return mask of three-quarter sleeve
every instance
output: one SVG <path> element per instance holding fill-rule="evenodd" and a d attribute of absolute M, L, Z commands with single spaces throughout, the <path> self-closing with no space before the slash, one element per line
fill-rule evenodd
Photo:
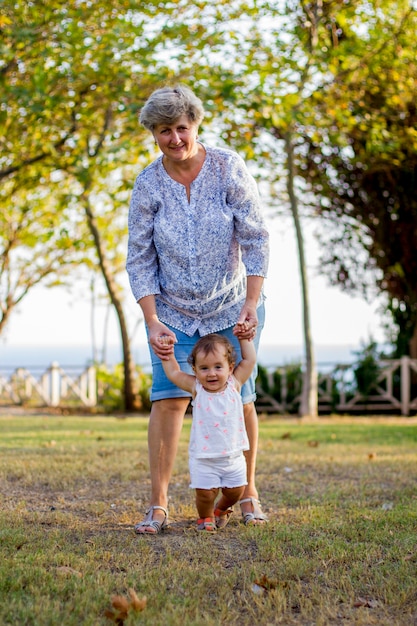
<path fill-rule="evenodd" d="M 140 174 L 136 180 L 132 193 L 128 221 L 129 235 L 126 268 L 128 273 L 131 289 L 136 301 L 148 295 L 156 295 L 160 293 L 159 278 L 159 267 L 157 255 L 153 240 L 153 235 L 155 207 L 146 185 L 142 184 Z"/>
<path fill-rule="evenodd" d="M 235 224 L 235 233 L 237 241 L 241 248 L 242 258 L 247 275 L 267 276 L 269 257 L 269 234 L 265 224 L 259 195 L 256 183 L 240 156 L 234 154 L 228 169 L 227 180 L 227 202 L 233 212 Z"/>

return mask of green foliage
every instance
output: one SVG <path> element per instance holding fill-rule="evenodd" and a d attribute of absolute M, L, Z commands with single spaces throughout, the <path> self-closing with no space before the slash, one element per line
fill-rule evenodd
<path fill-rule="evenodd" d="M 410 350 L 417 325 L 417 307 L 413 307 L 396 298 L 390 298 L 388 302 L 387 309 L 391 316 L 394 329 L 390 323 L 388 330 L 392 338 L 392 345 L 394 346 L 392 358 L 400 358 L 403 356 L 410 356 Z"/>
<path fill-rule="evenodd" d="M 398 344 L 400 351 L 410 352 L 410 345 L 404 345 L 404 338 L 412 339 L 417 317 L 416 265 L 415 244 L 417 229 L 416 177 L 417 169 L 416 103 L 417 89 L 416 39 L 417 15 L 410 2 L 391 3 L 382 2 L 383 10 L 374 2 L 368 4 L 365 14 L 369 16 L 361 28 L 353 23 L 338 47 L 338 64 L 331 69 L 332 75 L 325 93 L 316 99 L 316 115 L 322 120 L 320 126 L 315 125 L 314 136 L 307 128 L 304 133 L 307 158 L 304 175 L 316 196 L 321 198 L 317 212 L 330 223 L 322 249 L 324 269 L 332 282 L 352 291 L 383 292 L 394 306 L 387 309 L 393 312 L 399 303 L 404 314 L 393 317 L 399 333 Z"/>
<path fill-rule="evenodd" d="M 129 353 L 127 344 L 129 335 L 123 305 L 123 290 L 119 277 L 124 270 L 129 196 L 136 173 L 155 156 L 151 138 L 139 125 L 136 114 L 151 91 L 170 81 L 192 82 L 207 75 L 204 66 L 209 55 L 224 39 L 224 30 L 219 24 L 225 24 L 235 11 L 222 1 L 222 12 L 209 1 L 197 3 L 144 1 L 138 4 L 128 0 L 117 0 L 110 4 L 103 0 L 81 3 L 40 0 L 29 5 L 6 0 L 2 5 L 0 28 L 2 37 L 0 129 L 0 227 L 0 334 L 14 310 L 34 286 L 40 283 L 51 286 L 59 284 L 72 268 L 84 268 L 101 273 L 108 298 L 114 307 L 119 322 L 125 356 Z M 128 372 L 132 369 L 129 363 L 125 370 L 125 394 L 126 408 L 132 403 L 132 387 Z"/>
<path fill-rule="evenodd" d="M 109 369 L 106 365 L 96 365 L 98 392 L 98 408 L 103 408 L 106 412 L 121 411 L 125 409 L 124 386 L 123 364 L 120 364 Z M 150 410 L 151 405 L 150 400 L 150 389 L 152 382 L 151 375 L 145 373 L 140 366 L 136 366 L 135 371 L 135 381 L 140 402 L 140 406 L 139 410 L 146 412 Z"/>
<path fill-rule="evenodd" d="M 302 371 L 302 367 L 300 363 L 293 363 L 276 369 L 270 373 L 267 368 L 261 365 L 258 366 L 258 370 L 257 383 L 262 390 L 283 405 L 291 413 L 295 413 L 298 409 L 299 397 L 301 392 L 303 375 Z"/>
<path fill-rule="evenodd" d="M 227 140 L 256 162 L 257 168 L 270 183 L 272 197 L 279 209 L 293 204 L 287 178 L 291 176 L 290 163 L 285 161 L 286 145 L 293 149 L 292 175 L 296 181 L 296 192 L 301 205 L 308 214 L 321 217 L 322 257 L 320 267 L 332 283 L 370 295 L 381 292 L 398 301 L 407 311 L 406 321 L 402 315 L 394 322 L 417 323 L 416 261 L 415 246 L 417 227 L 416 193 L 417 149 L 416 121 L 417 75 L 416 8 L 409 0 L 393 3 L 386 1 L 356 2 L 301 3 L 297 1 L 265 6 L 267 19 L 259 18 L 244 40 L 235 45 L 236 87 L 232 94 L 237 111 L 234 116 L 230 110 L 223 116 Z M 413 357 L 417 355 L 417 333 L 399 326 L 400 344 L 406 336 L 414 341 Z"/>
<path fill-rule="evenodd" d="M 357 390 L 360 393 L 367 399 L 375 389 L 381 369 L 379 363 L 381 358 L 378 349 L 378 344 L 372 340 L 368 345 L 364 345 L 361 352 L 356 352 L 357 359 L 354 366 L 353 370 L 356 382 Z"/>

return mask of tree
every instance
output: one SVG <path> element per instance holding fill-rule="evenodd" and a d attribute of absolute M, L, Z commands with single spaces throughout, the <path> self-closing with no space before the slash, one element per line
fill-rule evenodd
<path fill-rule="evenodd" d="M 398 357 L 406 353 L 417 359 L 417 261 L 415 250 L 417 235 L 417 107 L 417 46 L 415 38 L 417 14 L 411 3 L 403 1 L 398 3 L 378 2 L 367 3 L 365 10 L 366 21 L 360 25 L 352 20 L 343 22 L 340 31 L 342 39 L 333 63 L 329 69 L 326 93 L 316 94 L 317 115 L 322 121 L 314 133 L 306 132 L 305 137 L 308 147 L 305 175 L 314 193 L 322 197 L 317 213 L 331 224 L 330 238 L 323 247 L 323 263 L 332 282 L 352 291 L 360 289 L 372 294 L 371 269 L 374 288 L 388 296 L 388 308 L 398 329 L 396 340 Z M 332 119 L 325 124 L 325 117 Z"/>
<path fill-rule="evenodd" d="M 95 266 L 94 249 L 120 323 L 122 344 L 125 358 L 125 403 L 128 410 L 136 407 L 132 361 L 120 290 L 116 288 L 116 275 L 122 266 L 112 267 L 107 260 L 111 237 L 105 237 L 96 226 L 97 222 L 84 190 L 79 203 L 70 202 L 71 212 L 58 213 L 54 194 L 62 198 L 62 187 L 66 189 L 65 199 L 74 198 L 75 194 L 71 190 L 73 169 L 86 173 L 106 140 L 111 146 L 107 151 L 107 161 L 115 164 L 122 151 L 129 156 L 128 164 L 134 160 L 126 149 L 127 135 L 133 132 L 134 105 L 139 93 L 134 89 L 128 92 L 135 74 L 134 63 L 153 48 L 141 23 L 134 24 L 133 2 L 115 2 L 111 11 L 105 1 L 90 2 L 87 8 L 81 3 L 64 4 L 58 1 L 18 5 L 9 2 L 2 23 L 6 53 L 2 68 L 2 84 L 4 96 L 1 121 L 5 131 L 0 160 L 0 177 L 4 182 L 1 191 L 3 205 L 10 225 L 18 224 L 19 239 L 11 227 L 3 234 L 2 259 L 14 281 L 8 279 L 3 301 L 3 327 L 14 308 L 34 285 L 42 281 L 52 285 L 66 268 L 84 263 Z M 74 220 L 80 221 L 79 205 L 86 211 L 82 239 L 68 236 Z M 154 2 L 143 7 L 142 15 L 155 12 Z M 76 253 L 81 241 L 85 254 L 83 259 Z M 20 247 L 14 255 L 9 254 L 18 243 Z M 43 202 L 37 201 L 42 192 L 46 196 Z M 59 227 L 66 216 L 69 223 Z M 64 232 L 64 239 L 57 238 L 59 232 Z M 156 36 L 153 46 L 160 40 Z"/>
<path fill-rule="evenodd" d="M 234 115 L 229 110 L 224 117 L 225 130 L 231 143 L 245 152 L 247 156 L 255 161 L 258 171 L 264 168 L 268 171 L 271 195 L 276 196 L 276 188 L 285 180 L 285 195 L 281 192 L 281 196 L 290 208 L 294 223 L 299 260 L 303 307 L 303 325 L 305 352 L 306 357 L 300 406 L 299 411 L 302 416 L 316 418 L 318 413 L 317 374 L 311 330 L 307 272 L 302 225 L 299 208 L 304 199 L 298 167 L 297 152 L 301 128 L 311 120 L 312 110 L 305 98 L 317 66 L 316 57 L 317 37 L 309 49 L 299 47 L 299 39 L 293 35 L 297 27 L 297 15 L 304 13 L 302 6 L 285 6 L 267 2 L 257 7 L 257 21 L 236 40 L 234 65 L 237 78 L 234 96 L 237 111 Z"/>
<path fill-rule="evenodd" d="M 2 130 L 0 165 L 1 203 L 12 216 L 9 221 L 32 228 L 29 232 L 20 229 L 20 239 L 2 236 L 0 250 L 4 263 L 14 275 L 20 271 L 23 290 L 12 299 L 6 296 L 4 301 L 16 307 L 32 287 L 42 281 L 55 281 L 65 265 L 78 264 L 82 258 L 74 252 L 70 236 L 62 241 L 67 251 L 52 266 L 47 259 L 55 257 L 59 217 L 53 197 L 57 195 L 71 207 L 71 215 L 83 216 L 83 235 L 73 240 L 83 242 L 83 263 L 101 271 L 109 296 L 118 316 L 125 363 L 125 396 L 127 409 L 134 408 L 134 390 L 128 331 L 123 309 L 123 293 L 117 282 L 117 275 L 122 269 L 120 247 L 126 235 L 126 213 L 128 197 L 138 165 L 146 166 L 153 149 L 149 141 L 142 136 L 137 120 L 138 109 L 152 90 L 171 80 L 179 81 L 193 78 L 195 74 L 208 75 L 204 60 L 223 35 L 216 25 L 228 16 L 228 3 L 222 1 L 224 11 L 210 2 L 200 2 L 198 6 L 183 2 L 160 3 L 152 0 L 138 4 L 127 0 L 117 0 L 110 5 L 104 0 L 63 3 L 59 0 L 39 1 L 28 5 L 5 2 L 0 24 L 4 43 L 4 56 L 0 69 L 3 99 L 0 115 Z M 34 215 L 30 201 L 31 190 L 38 194 L 43 187 L 49 202 L 37 205 L 39 210 L 50 205 L 50 238 L 43 236 L 41 255 L 33 243 L 43 232 L 43 227 L 33 231 Z M 20 267 L 11 267 L 17 256 L 7 256 L 11 247 L 19 243 Z M 26 278 L 35 260 L 42 267 L 33 283 Z M 5 324 L 13 308 L 9 306 Z"/>

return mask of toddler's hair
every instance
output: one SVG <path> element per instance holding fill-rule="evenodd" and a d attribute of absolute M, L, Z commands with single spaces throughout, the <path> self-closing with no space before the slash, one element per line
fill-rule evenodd
<path fill-rule="evenodd" d="M 233 366 L 236 362 L 237 356 L 235 349 L 227 337 L 219 334 L 212 333 L 204 336 L 199 339 L 194 346 L 192 351 L 187 360 L 189 364 L 193 367 L 195 366 L 196 359 L 198 352 L 203 352 L 204 356 L 210 353 L 213 353 L 218 346 L 224 347 L 226 357 L 228 361 L 229 365 Z"/>

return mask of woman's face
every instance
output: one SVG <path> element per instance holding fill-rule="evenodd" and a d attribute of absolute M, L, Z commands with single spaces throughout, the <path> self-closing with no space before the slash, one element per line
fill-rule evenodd
<path fill-rule="evenodd" d="M 153 134 L 156 141 L 160 149 L 167 159 L 174 161 L 183 161 L 197 154 L 198 150 L 197 138 L 198 126 L 189 120 L 187 116 L 183 115 L 171 125 L 161 124 L 155 127 Z"/>

